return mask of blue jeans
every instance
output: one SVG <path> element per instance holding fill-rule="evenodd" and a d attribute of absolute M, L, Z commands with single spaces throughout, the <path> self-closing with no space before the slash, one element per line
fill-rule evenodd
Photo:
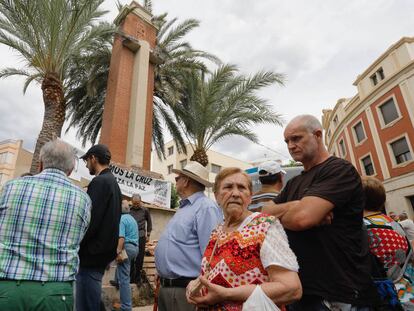
<path fill-rule="evenodd" d="M 130 282 L 130 271 L 131 263 L 136 257 L 138 253 L 138 246 L 134 245 L 130 243 L 125 243 L 124 247 L 128 255 L 128 259 L 121 263 L 118 263 L 116 271 L 116 280 L 118 281 L 120 294 L 121 308 L 122 311 L 128 311 L 132 310 L 132 304 Z"/>
<path fill-rule="evenodd" d="M 76 299 L 75 297 L 76 309 L 78 311 L 91 311 L 100 310 L 101 305 L 102 280 L 104 273 L 104 269 L 96 268 L 84 268 L 80 267 L 78 274 L 76 276 Z"/>

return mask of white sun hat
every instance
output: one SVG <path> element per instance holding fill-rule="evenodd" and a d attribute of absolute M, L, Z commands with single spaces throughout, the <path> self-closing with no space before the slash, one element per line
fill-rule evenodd
<path fill-rule="evenodd" d="M 212 187 L 213 185 L 214 184 L 209 181 L 209 173 L 207 169 L 199 163 L 195 161 L 189 161 L 187 165 L 181 170 L 176 169 L 172 169 L 172 173 L 173 172 L 177 174 L 181 174 L 187 176 L 196 181 L 206 186 L 207 187 Z"/>

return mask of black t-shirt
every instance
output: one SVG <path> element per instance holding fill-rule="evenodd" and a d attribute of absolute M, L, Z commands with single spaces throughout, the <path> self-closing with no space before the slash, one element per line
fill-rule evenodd
<path fill-rule="evenodd" d="M 140 238 L 145 237 L 147 232 L 150 233 L 152 230 L 152 221 L 150 213 L 148 209 L 144 207 L 137 207 L 139 208 L 132 207 L 130 211 L 130 215 L 135 219 L 138 225 L 139 232 L 139 236 Z"/>
<path fill-rule="evenodd" d="M 275 199 L 275 203 L 283 203 L 295 200 L 299 200 L 307 196 L 319 197 L 329 201 L 334 204 L 332 224 L 316 227 L 302 231 L 294 231 L 286 230 L 291 248 L 297 256 L 300 269 L 299 274 L 303 287 L 304 295 L 312 295 L 319 296 L 327 300 L 360 305 L 367 305 L 376 304 L 378 298 L 375 286 L 370 276 L 370 267 L 367 243 L 362 243 L 364 235 L 362 227 L 364 196 L 360 177 L 355 168 L 347 161 L 334 157 L 330 157 L 325 161 L 289 181 L 279 196 Z"/>

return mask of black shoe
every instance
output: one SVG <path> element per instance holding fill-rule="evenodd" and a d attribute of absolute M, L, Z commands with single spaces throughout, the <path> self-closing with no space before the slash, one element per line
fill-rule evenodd
<path fill-rule="evenodd" d="M 111 280 L 109 281 L 110 285 L 111 285 L 117 288 L 118 290 L 119 288 L 119 283 L 113 280 Z"/>

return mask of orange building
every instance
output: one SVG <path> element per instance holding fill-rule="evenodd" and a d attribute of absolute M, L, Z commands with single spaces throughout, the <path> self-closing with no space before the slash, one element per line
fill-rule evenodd
<path fill-rule="evenodd" d="M 29 172 L 31 164 L 32 158 L 32 152 L 28 151 L 23 148 L 23 140 L 18 140 L 8 139 L 0 142 L 0 190 L 6 181 L 18 177 L 23 174 Z"/>
<path fill-rule="evenodd" d="M 383 181 L 387 194 L 387 210 L 399 213 L 405 211 L 413 218 L 414 214 L 414 82 L 414 37 L 404 37 L 390 47 L 361 74 L 357 78 L 354 84 L 359 91 L 354 97 L 346 99 L 339 99 L 333 110 L 323 110 L 322 122 L 325 132 L 325 142 L 331 154 L 344 158 L 353 163 L 361 175 L 371 175 Z"/>

